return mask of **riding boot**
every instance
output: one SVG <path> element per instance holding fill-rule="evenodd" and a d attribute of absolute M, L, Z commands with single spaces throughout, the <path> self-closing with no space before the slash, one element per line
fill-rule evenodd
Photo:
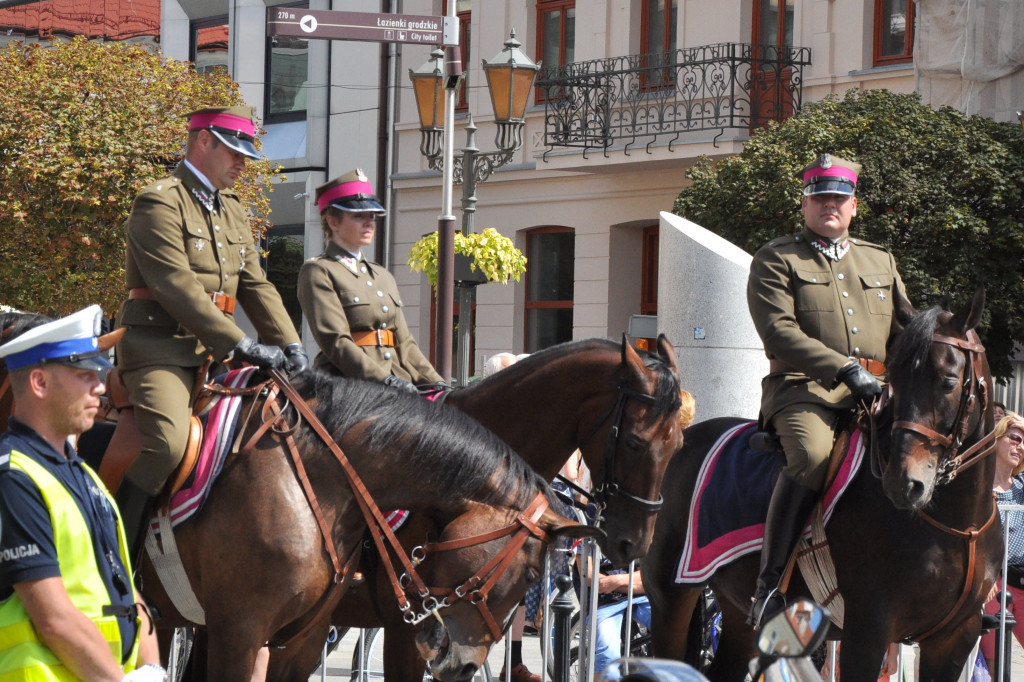
<path fill-rule="evenodd" d="M 146 524 L 152 512 L 156 497 L 141 489 L 125 476 L 119 485 L 115 493 L 114 498 L 120 512 L 128 544 L 133 567 L 137 565 L 145 535 Z"/>
<path fill-rule="evenodd" d="M 811 511 L 819 496 L 818 492 L 805 487 L 782 472 L 774 488 L 767 514 L 759 574 L 747 623 L 758 630 L 764 617 L 770 617 L 786 606 L 784 596 L 779 591 L 779 584 L 793 551 L 806 524 Z"/>

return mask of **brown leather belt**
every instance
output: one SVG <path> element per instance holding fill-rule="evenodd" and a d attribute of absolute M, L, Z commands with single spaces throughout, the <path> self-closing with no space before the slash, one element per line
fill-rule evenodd
<path fill-rule="evenodd" d="M 862 367 L 875 376 L 881 376 L 887 371 L 884 363 L 873 359 L 865 358 L 855 358 Z M 798 372 L 800 371 L 779 360 L 773 358 L 770 362 L 770 373 L 791 372 Z"/>
<path fill-rule="evenodd" d="M 394 335 L 392 330 L 369 330 L 367 331 L 355 331 L 350 333 L 357 346 L 379 346 L 394 347 Z"/>
<path fill-rule="evenodd" d="M 216 307 L 221 311 L 228 314 L 233 314 L 237 302 L 236 298 L 230 296 L 222 292 L 213 292 L 208 295 Z M 129 290 L 129 299 L 156 300 L 155 296 L 150 287 L 134 287 Z"/>

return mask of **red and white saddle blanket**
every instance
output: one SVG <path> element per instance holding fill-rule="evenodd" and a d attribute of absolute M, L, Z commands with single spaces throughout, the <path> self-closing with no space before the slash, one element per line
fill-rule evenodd
<path fill-rule="evenodd" d="M 761 551 L 773 472 L 777 464 L 777 453 L 752 450 L 747 442 L 756 429 L 756 422 L 745 422 L 726 431 L 712 447 L 699 472 L 691 505 L 686 537 L 677 568 L 676 583 L 703 584 L 721 567 L 743 556 Z M 865 458 L 866 440 L 858 429 L 851 436 L 848 452 L 836 477 L 825 493 L 823 500 L 823 520 L 827 524 L 838 500 L 849 485 Z M 811 534 L 808 526 L 804 535 Z"/>

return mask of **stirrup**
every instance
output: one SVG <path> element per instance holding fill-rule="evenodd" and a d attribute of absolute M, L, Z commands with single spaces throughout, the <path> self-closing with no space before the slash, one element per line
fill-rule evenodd
<path fill-rule="evenodd" d="M 776 587 L 772 589 L 762 596 L 755 596 L 751 598 L 751 609 L 746 623 L 756 630 L 759 631 L 762 623 L 766 616 L 770 618 L 786 607 L 785 595 Z"/>

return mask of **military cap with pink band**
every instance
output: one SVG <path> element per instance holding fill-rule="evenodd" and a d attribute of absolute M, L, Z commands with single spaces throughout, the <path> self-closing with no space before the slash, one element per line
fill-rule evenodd
<path fill-rule="evenodd" d="M 330 207 L 349 212 L 368 212 L 384 214 L 385 210 L 375 195 L 371 184 L 361 169 L 357 168 L 318 187 L 315 192 L 315 198 L 321 214 Z"/>
<path fill-rule="evenodd" d="M 207 129 L 219 140 L 232 149 L 248 157 L 256 159 L 260 157 L 253 144 L 255 140 L 256 128 L 252 108 L 245 106 L 235 106 L 231 107 L 206 108 L 187 114 L 190 131 Z"/>
<path fill-rule="evenodd" d="M 861 166 L 856 163 L 827 154 L 821 154 L 813 163 L 801 170 L 798 174 L 803 183 L 803 194 L 807 196 L 821 194 L 840 194 L 850 196 L 854 195 Z"/>

